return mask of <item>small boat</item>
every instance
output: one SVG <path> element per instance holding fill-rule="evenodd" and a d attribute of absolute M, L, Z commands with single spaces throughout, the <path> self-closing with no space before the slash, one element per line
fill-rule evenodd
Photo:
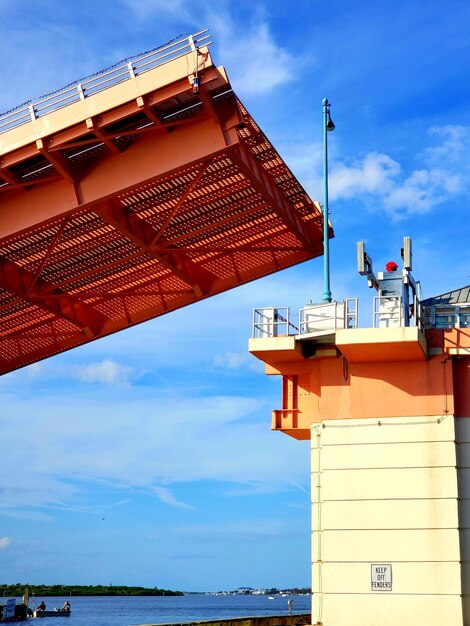
<path fill-rule="evenodd" d="M 62 610 L 56 609 L 58 610 L 34 610 L 32 616 L 33 618 L 56 617 L 69 617 L 71 614 L 71 610 Z"/>
<path fill-rule="evenodd" d="M 273 596 L 268 596 L 268 600 L 275 600 L 275 597 Z"/>

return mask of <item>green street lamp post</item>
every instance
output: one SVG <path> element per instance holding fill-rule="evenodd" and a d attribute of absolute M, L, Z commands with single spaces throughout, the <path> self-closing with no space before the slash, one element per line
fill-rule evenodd
<path fill-rule="evenodd" d="M 322 102 L 323 106 L 323 180 L 324 202 L 323 206 L 324 226 L 323 238 L 324 254 L 324 280 L 323 303 L 330 303 L 332 299 L 330 287 L 330 270 L 329 247 L 328 216 L 329 216 L 328 201 L 328 147 L 327 134 L 335 129 L 335 125 L 331 119 L 330 112 L 330 104 L 327 98 L 324 98 Z"/>

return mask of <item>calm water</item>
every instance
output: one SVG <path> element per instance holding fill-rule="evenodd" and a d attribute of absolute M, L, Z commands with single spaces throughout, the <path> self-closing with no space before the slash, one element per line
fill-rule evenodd
<path fill-rule="evenodd" d="M 155 624 L 255 616 L 288 615 L 287 599 L 293 599 L 293 613 L 310 613 L 310 596 L 300 596 L 278 597 L 274 600 L 268 600 L 268 596 L 232 596 L 186 595 L 179 597 L 76 597 L 68 598 L 71 604 L 72 612 L 70 618 L 62 617 L 44 618 L 39 622 L 44 626 L 132 626 L 146 624 Z M 65 598 L 44 598 L 48 610 L 62 605 Z M 39 604 L 41 597 L 34 600 Z M 40 623 L 34 620 L 35 625 Z"/>

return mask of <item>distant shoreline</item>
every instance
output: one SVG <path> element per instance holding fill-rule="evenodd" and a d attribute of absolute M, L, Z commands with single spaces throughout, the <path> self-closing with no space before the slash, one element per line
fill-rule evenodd
<path fill-rule="evenodd" d="M 37 597 L 89 596 L 184 596 L 184 592 L 164 589 L 116 585 L 105 586 L 101 585 L 90 586 L 78 585 L 41 585 L 19 584 L 12 585 L 0 584 L 0 596 L 11 597 L 20 597 L 24 595 L 26 587 L 28 589 L 30 597 L 39 596 Z"/>

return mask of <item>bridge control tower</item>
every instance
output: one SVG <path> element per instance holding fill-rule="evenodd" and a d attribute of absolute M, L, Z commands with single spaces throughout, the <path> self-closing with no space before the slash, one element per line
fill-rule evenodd
<path fill-rule="evenodd" d="M 438 626 L 470 625 L 470 286 L 422 301 L 419 284 L 411 276 L 411 241 L 405 237 L 402 253 L 403 266 L 391 263 L 376 276 L 363 244 L 358 244 L 358 270 L 378 292 L 373 299 L 372 328 L 359 328 L 357 299 L 319 304 L 308 303 L 294 320 L 288 307 L 271 307 L 255 310 L 249 351 L 266 364 L 266 374 L 282 376 L 282 408 L 272 412 L 272 428 L 298 439 L 311 439 L 312 557 L 313 624 L 327 626 Z"/>

